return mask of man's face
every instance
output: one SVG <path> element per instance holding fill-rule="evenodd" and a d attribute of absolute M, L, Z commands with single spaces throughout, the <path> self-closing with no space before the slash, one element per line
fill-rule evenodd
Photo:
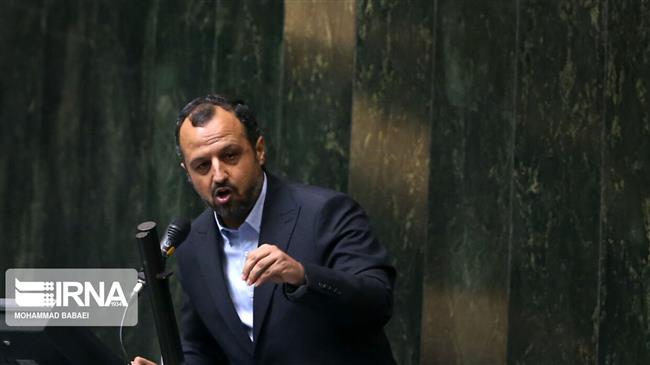
<path fill-rule="evenodd" d="M 216 211 L 227 227 L 234 228 L 238 227 L 243 223 L 254 204 L 261 190 L 263 179 L 263 172 L 262 167 L 265 159 L 264 140 L 260 136 L 254 149 L 247 138 L 243 124 L 238 120 L 234 114 L 216 106 L 216 112 L 210 121 L 202 126 L 194 127 L 188 119 L 184 120 L 180 128 L 179 141 L 183 157 L 181 165 L 186 171 L 195 190 L 206 203 Z"/>

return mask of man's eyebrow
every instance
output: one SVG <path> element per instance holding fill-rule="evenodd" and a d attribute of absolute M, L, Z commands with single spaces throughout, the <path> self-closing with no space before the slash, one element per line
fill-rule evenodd
<path fill-rule="evenodd" d="M 210 160 L 202 156 L 199 156 L 189 161 L 189 165 L 193 166 L 197 164 L 197 163 L 201 163 L 205 161 L 206 161 Z"/>
<path fill-rule="evenodd" d="M 242 149 L 242 147 L 238 144 L 234 144 L 232 143 L 225 146 L 220 150 L 223 151 L 238 151 Z"/>

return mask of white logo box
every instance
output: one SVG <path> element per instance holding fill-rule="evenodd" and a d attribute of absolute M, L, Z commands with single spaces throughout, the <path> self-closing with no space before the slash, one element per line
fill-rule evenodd
<path fill-rule="evenodd" d="M 137 271 L 133 269 L 48 269 L 32 268 L 30 269 L 8 269 L 5 274 L 5 295 L 7 302 L 5 313 L 5 321 L 8 326 L 119 326 L 122 322 L 124 326 L 136 326 L 138 321 L 137 294 L 131 293 L 137 282 Z"/>

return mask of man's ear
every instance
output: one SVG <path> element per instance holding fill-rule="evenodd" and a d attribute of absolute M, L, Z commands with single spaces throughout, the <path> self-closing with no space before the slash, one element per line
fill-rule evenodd
<path fill-rule="evenodd" d="M 260 136 L 257 141 L 255 148 L 255 151 L 257 159 L 262 167 L 265 163 L 265 142 L 263 136 Z"/>
<path fill-rule="evenodd" d="M 181 161 L 180 165 L 181 167 L 184 171 L 185 172 L 187 181 L 190 183 L 192 182 L 191 179 L 191 178 L 183 161 L 182 163 Z"/>

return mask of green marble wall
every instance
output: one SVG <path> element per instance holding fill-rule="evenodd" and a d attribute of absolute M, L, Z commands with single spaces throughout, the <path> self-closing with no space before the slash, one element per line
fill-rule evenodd
<path fill-rule="evenodd" d="M 650 20 L 647 15 L 650 11 L 649 2 L 609 2 L 608 7 L 606 46 L 603 110 L 604 122 L 602 145 L 602 182 L 601 189 L 603 196 L 601 211 L 602 236 L 601 245 L 601 262 L 603 277 L 601 281 L 600 329 L 598 361 L 602 364 L 650 363 L 650 262 L 650 102 L 647 92 L 650 82 Z"/>
<path fill-rule="evenodd" d="M 355 42 L 355 15 L 354 0 L 335 1 L 285 1 L 284 43 L 283 48 L 282 117 L 275 130 L 271 131 L 274 167 L 283 175 L 307 183 L 317 184 L 345 192 L 347 185 L 349 150 Z"/>
<path fill-rule="evenodd" d="M 516 10 L 508 3 L 490 1 L 484 2 L 451 0 L 436 2 L 435 54 L 431 156 L 430 194 L 428 203 L 430 218 L 430 234 L 426 251 L 422 332 L 422 364 L 504 364 L 506 360 L 508 293 L 508 266 L 511 211 L 510 204 L 514 126 L 513 100 L 515 93 L 515 27 L 512 21 Z"/>
<path fill-rule="evenodd" d="M 237 1 L 88 1 L 8 0 L 0 2 L 0 249 L 0 268 L 21 267 L 137 267 L 139 260 L 132 233 L 137 222 L 154 218 L 163 225 L 176 215 L 195 216 L 202 208 L 178 167 L 173 148 L 173 122 L 178 108 L 192 97 L 214 91 L 237 94 L 255 106 L 268 142 L 269 169 L 283 176 L 348 192 L 367 209 L 376 233 L 389 250 L 398 269 L 394 317 L 386 328 L 399 364 L 641 364 L 650 361 L 650 265 L 650 119 L 648 102 L 650 25 L 647 0 L 526 0 L 492 1 L 445 0 Z M 158 350 L 146 299 L 140 309 L 140 326 L 127 330 L 128 350 L 155 358 Z M 116 330 L 103 328 L 97 332 L 117 351 Z"/>
<path fill-rule="evenodd" d="M 599 285 L 601 174 L 603 77 L 602 4 L 567 1 L 550 6 L 546 1 L 521 1 L 519 19 L 518 92 L 515 102 L 517 120 L 515 141 L 512 251 L 510 317 L 510 334 L 525 337 L 526 341 L 509 341 L 509 360 L 522 363 L 594 363 L 597 353 Z"/>
<path fill-rule="evenodd" d="M 368 212 L 376 235 L 389 250 L 399 272 L 395 290 L 394 316 L 388 326 L 388 332 L 396 358 L 403 364 L 417 364 L 419 357 L 423 267 L 422 254 L 426 243 L 427 203 L 427 192 L 429 172 L 430 125 L 432 84 L 431 79 L 433 37 L 432 32 L 433 19 L 432 4 L 428 2 L 404 4 L 394 1 L 371 1 L 357 2 L 357 30 L 356 69 L 353 100 L 353 121 L 350 152 L 349 192 Z"/>

